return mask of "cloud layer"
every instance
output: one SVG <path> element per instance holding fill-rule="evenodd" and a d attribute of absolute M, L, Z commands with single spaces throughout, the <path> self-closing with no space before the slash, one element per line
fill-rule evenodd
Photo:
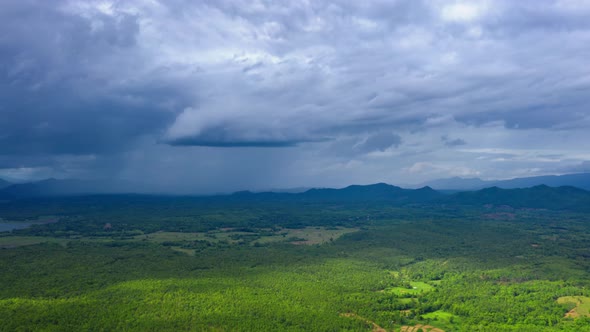
<path fill-rule="evenodd" d="M 590 160 L 590 92 L 590 4 L 583 1 L 336 1 L 76 1 L 6 0 L 0 9 L 0 177 L 22 180 L 46 177 L 108 177 L 150 182 L 166 190 L 201 192 L 293 186 L 331 186 L 382 181 L 394 183 L 420 182 L 434 177 L 473 176 L 496 178 L 557 173 L 584 168 Z"/>

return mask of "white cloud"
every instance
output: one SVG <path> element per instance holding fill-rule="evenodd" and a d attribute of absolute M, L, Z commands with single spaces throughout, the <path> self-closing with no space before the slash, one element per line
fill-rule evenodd
<path fill-rule="evenodd" d="M 471 2 L 463 2 L 455 3 L 443 6 L 441 12 L 441 16 L 443 20 L 454 22 L 471 22 L 476 20 L 481 17 L 484 13 L 487 7 L 485 3 L 478 3 L 473 1 Z"/>

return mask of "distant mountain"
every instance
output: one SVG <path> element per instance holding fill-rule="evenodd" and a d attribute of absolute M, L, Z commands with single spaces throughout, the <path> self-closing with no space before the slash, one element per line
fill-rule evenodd
<path fill-rule="evenodd" d="M 368 185 L 353 185 L 340 189 L 312 189 L 300 194 L 303 198 L 318 200 L 337 200 L 341 201 L 352 200 L 393 200 L 401 202 L 425 202 L 441 196 L 441 194 L 429 187 L 425 187 L 418 189 L 405 189 L 395 186 L 383 183 Z"/>
<path fill-rule="evenodd" d="M 256 191 L 257 192 L 266 192 L 285 193 L 302 193 L 312 188 L 309 187 L 296 187 L 292 188 L 272 188 L 272 189 Z"/>
<path fill-rule="evenodd" d="M 286 200 L 327 201 L 331 201 L 348 202 L 353 201 L 357 202 L 368 201 L 385 201 L 395 203 L 420 203 L 427 202 L 442 196 L 443 195 L 429 187 L 417 189 L 405 189 L 395 186 L 383 183 L 368 185 L 352 185 L 341 189 L 323 188 L 314 188 L 301 193 L 278 193 L 274 192 L 254 193 L 247 191 L 234 193 L 232 197 L 236 199 L 271 200 Z"/>
<path fill-rule="evenodd" d="M 572 186 L 587 190 L 590 190 L 590 173 L 579 173 L 575 174 L 557 175 L 516 178 L 508 180 L 492 181 L 485 181 L 478 178 L 462 178 L 456 177 L 444 179 L 440 179 L 427 182 L 423 184 L 431 187 L 437 190 L 476 190 L 495 186 L 501 188 L 507 189 L 522 188 L 526 188 L 541 185 L 545 185 L 553 187 L 566 186 Z"/>
<path fill-rule="evenodd" d="M 482 206 L 486 205 L 503 206 L 509 206 L 515 208 L 530 208 L 560 210 L 590 211 L 590 192 L 579 188 L 569 186 L 555 187 L 551 187 L 544 185 L 540 185 L 528 188 L 510 189 L 503 189 L 496 187 L 486 188 L 481 190 L 457 193 L 443 198 L 440 201 L 447 204 L 468 205 Z"/>
<path fill-rule="evenodd" d="M 495 182 L 494 185 L 499 187 L 508 189 L 517 188 L 523 188 L 541 185 L 545 185 L 553 187 L 568 186 L 572 186 L 587 190 L 590 190 L 590 173 L 579 173 L 577 174 L 569 174 L 557 176 L 555 175 L 520 178 Z"/>
<path fill-rule="evenodd" d="M 40 181 L 27 183 L 12 184 L 0 189 L 0 199 L 13 199 L 48 196 L 62 196 L 88 194 L 117 193 L 122 193 L 126 192 L 122 186 L 102 181 L 94 181 L 74 180 L 68 179 L 64 180 L 52 179 L 48 179 Z"/>
<path fill-rule="evenodd" d="M 437 190 L 468 190 L 481 189 L 487 187 L 489 187 L 492 181 L 485 181 L 481 179 L 477 178 L 469 178 L 451 177 L 453 178 L 438 179 L 430 181 L 420 185 L 421 186 L 428 186 L 433 188 Z"/>
<path fill-rule="evenodd" d="M 493 205 L 498 206 L 506 205 L 515 208 L 539 208 L 561 210 L 590 211 L 590 191 L 570 186 L 551 187 L 546 185 L 540 185 L 526 188 L 512 189 L 503 189 L 496 186 L 475 191 L 460 192 L 446 195 L 427 186 L 419 189 L 406 189 L 383 183 L 367 185 L 352 185 L 341 189 L 317 188 L 298 193 L 274 192 L 267 192 L 255 193 L 248 191 L 237 192 L 230 195 L 222 195 L 203 197 L 203 199 L 230 201 L 259 202 L 332 202 L 336 203 L 377 202 L 392 204 L 435 204 L 477 206 Z M 116 194 L 127 193 L 120 184 L 116 185 L 95 181 L 65 180 L 48 179 L 43 181 L 20 184 L 12 184 L 7 187 L 0 189 L 0 200 L 52 196 L 71 196 L 87 194 Z M 515 179 L 505 185 L 528 185 L 533 178 Z M 557 178 L 561 180 L 565 177 L 541 177 L 550 180 Z M 574 176 L 564 178 L 571 180 Z M 581 173 L 581 184 L 584 177 Z M 547 181 L 552 184 L 557 182 Z M 128 183 L 124 188 L 129 188 Z"/>
<path fill-rule="evenodd" d="M 0 189 L 7 187 L 11 185 L 11 183 L 2 179 L 0 179 Z"/>

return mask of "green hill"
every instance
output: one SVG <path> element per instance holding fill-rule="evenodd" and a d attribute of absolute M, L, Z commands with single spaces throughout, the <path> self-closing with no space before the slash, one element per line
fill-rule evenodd
<path fill-rule="evenodd" d="M 460 192 L 447 197 L 440 201 L 448 204 L 467 205 L 504 205 L 516 208 L 530 208 L 560 210 L 567 210 L 586 211 L 590 210 L 590 192 L 577 188 L 569 186 L 557 187 L 551 187 L 544 185 L 541 185 L 529 188 L 509 189 L 502 189 L 497 187 L 493 187 L 471 192 Z"/>

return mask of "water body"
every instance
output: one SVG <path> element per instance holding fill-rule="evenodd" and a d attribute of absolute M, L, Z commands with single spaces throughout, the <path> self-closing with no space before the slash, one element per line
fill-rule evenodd
<path fill-rule="evenodd" d="M 33 224 L 31 223 L 8 223 L 0 222 L 0 232 L 9 232 L 16 229 L 22 229 L 30 227 Z"/>

